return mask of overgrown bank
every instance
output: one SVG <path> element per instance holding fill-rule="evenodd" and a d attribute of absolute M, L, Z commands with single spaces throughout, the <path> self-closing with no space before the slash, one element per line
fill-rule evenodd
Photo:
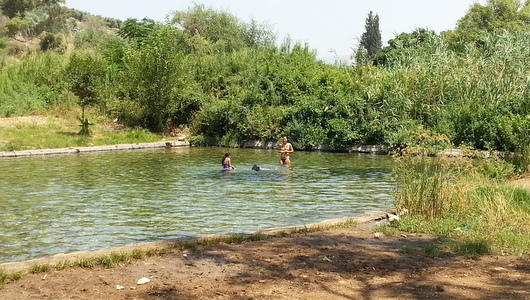
<path fill-rule="evenodd" d="M 396 209 L 404 215 L 390 230 L 402 230 L 406 232 L 423 232 L 450 239 L 457 242 L 441 244 L 432 251 L 439 251 L 445 248 L 452 248 L 471 256 L 491 253 L 516 255 L 522 257 L 530 257 L 530 217 L 530 189 L 512 183 L 514 166 L 496 157 L 481 159 L 468 157 L 454 158 L 409 156 L 398 158 L 396 172 L 397 181 L 396 196 Z"/>
<path fill-rule="evenodd" d="M 281 136 L 288 135 L 297 149 L 310 149 L 323 144 L 340 149 L 355 144 L 384 144 L 397 150 L 413 146 L 426 146 L 439 149 L 464 145 L 478 149 L 525 152 L 529 141 L 527 132 L 530 128 L 528 81 L 530 29 L 497 30 L 478 27 L 472 36 L 465 35 L 472 30 L 462 25 L 477 11 L 470 10 L 456 30 L 439 34 L 426 30 L 397 36 L 378 60 L 353 66 L 324 64 L 308 46 L 286 38 L 279 46 L 274 43 L 275 37 L 271 28 L 254 21 L 246 24 L 230 14 L 196 5 L 187 11 L 176 12 L 163 24 L 147 19 L 140 20 L 130 19 L 111 28 L 96 22 L 88 23 L 86 14 L 70 13 L 68 22 L 75 25 L 75 30 L 63 31 L 62 47 L 53 47 L 12 55 L 3 51 L 0 66 L 0 115 L 13 116 L 54 111 L 59 114 L 79 115 L 83 131 L 99 115 L 133 128 L 141 128 L 158 133 L 186 129 L 191 131 L 193 144 L 235 146 L 244 140 L 277 141 Z M 502 11 L 492 11 L 496 19 L 503 20 Z M 496 4 L 489 0 L 483 11 L 491 9 Z"/>

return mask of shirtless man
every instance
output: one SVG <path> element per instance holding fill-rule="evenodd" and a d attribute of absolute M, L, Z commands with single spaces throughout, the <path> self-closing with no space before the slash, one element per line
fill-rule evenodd
<path fill-rule="evenodd" d="M 283 137 L 283 142 L 278 152 L 281 153 L 279 164 L 290 164 L 290 159 L 289 155 L 294 152 L 294 149 L 292 145 L 288 140 L 287 137 Z"/>

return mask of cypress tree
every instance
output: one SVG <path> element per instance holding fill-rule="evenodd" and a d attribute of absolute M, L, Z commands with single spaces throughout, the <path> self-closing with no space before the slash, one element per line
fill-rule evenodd
<path fill-rule="evenodd" d="M 375 56 L 382 48 L 381 33 L 379 27 L 379 17 L 376 13 L 375 17 L 373 13 L 374 12 L 370 11 L 366 20 L 365 25 L 365 32 L 362 34 L 359 47 L 358 53 L 362 53 L 365 54 L 367 59 L 371 61 Z M 363 61 L 360 56 L 357 59 L 357 63 L 361 63 L 359 60 Z"/>

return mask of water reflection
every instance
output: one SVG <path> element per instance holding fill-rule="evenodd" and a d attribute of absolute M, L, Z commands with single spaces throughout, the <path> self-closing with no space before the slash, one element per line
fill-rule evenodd
<path fill-rule="evenodd" d="M 178 149 L 114 152 L 73 155 L 4 159 L 0 160 L 0 179 L 3 183 L 0 189 L 0 262 L 23 260 L 65 252 L 102 249 L 120 245 L 193 235 L 257 231 L 266 228 L 304 224 L 334 218 L 359 214 L 366 211 L 388 207 L 392 201 L 391 162 L 387 157 L 324 153 L 296 152 L 296 160 L 289 166 L 278 166 L 276 151 L 241 149 L 231 150 L 237 170 L 220 171 L 219 158 L 223 151 L 217 148 L 180 148 Z M 260 171 L 251 170 L 254 164 L 260 165 Z"/>
<path fill-rule="evenodd" d="M 226 180 L 230 180 L 232 176 L 231 170 L 221 170 L 222 178 Z"/>
<path fill-rule="evenodd" d="M 284 181 L 288 182 L 292 180 L 292 169 L 291 165 L 282 165 L 282 169 L 279 173 L 281 179 Z"/>

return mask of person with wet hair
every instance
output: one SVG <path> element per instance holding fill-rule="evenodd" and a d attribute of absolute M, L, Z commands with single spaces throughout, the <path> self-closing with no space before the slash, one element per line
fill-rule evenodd
<path fill-rule="evenodd" d="M 234 167 L 231 163 L 231 154 L 228 152 L 224 154 L 222 158 L 222 164 L 223 170 L 230 170 L 235 169 L 235 165 Z"/>
<path fill-rule="evenodd" d="M 287 137 L 283 137 L 283 142 L 278 152 L 280 153 L 280 159 L 279 163 L 283 165 L 284 164 L 290 164 L 290 154 L 294 152 L 294 149 L 292 145 L 289 141 Z"/>

